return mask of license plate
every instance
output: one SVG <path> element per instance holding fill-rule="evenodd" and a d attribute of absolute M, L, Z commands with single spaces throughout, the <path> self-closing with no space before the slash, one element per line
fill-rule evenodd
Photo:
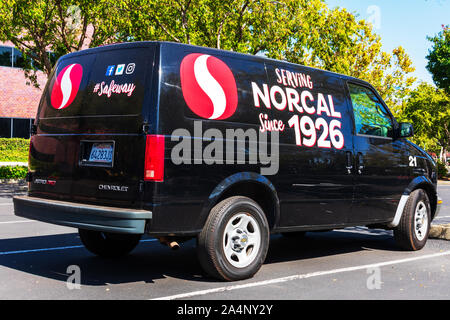
<path fill-rule="evenodd" d="M 112 163 L 113 155 L 113 145 L 110 143 L 94 143 L 92 146 L 89 157 L 88 161 L 90 162 L 111 164 Z"/>

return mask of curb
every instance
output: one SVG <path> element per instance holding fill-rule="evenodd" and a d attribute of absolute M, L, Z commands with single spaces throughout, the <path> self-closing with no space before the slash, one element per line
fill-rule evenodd
<path fill-rule="evenodd" d="M 0 167 L 3 166 L 24 166 L 28 167 L 28 162 L 0 162 Z"/>
<path fill-rule="evenodd" d="M 438 180 L 438 185 L 450 185 L 450 181 L 446 180 Z"/>
<path fill-rule="evenodd" d="M 0 184 L 17 184 L 26 185 L 26 180 L 24 179 L 0 179 Z"/>
<path fill-rule="evenodd" d="M 439 225 L 432 225 L 429 232 L 429 238 L 442 239 L 446 240 L 450 240 L 450 224 L 440 224 L 442 225 L 437 224 Z"/>

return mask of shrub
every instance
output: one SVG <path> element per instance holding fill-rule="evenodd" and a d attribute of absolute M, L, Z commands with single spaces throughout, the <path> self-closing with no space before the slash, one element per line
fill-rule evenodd
<path fill-rule="evenodd" d="M 23 179 L 25 178 L 28 171 L 28 167 L 26 166 L 1 166 L 0 169 L 0 179 Z"/>
<path fill-rule="evenodd" d="M 0 138 L 0 161 L 9 162 L 28 162 L 28 153 L 30 141 L 29 139 L 15 138 Z"/>
<path fill-rule="evenodd" d="M 448 172 L 446 167 L 445 164 L 440 161 L 437 161 L 437 167 L 438 177 L 441 178 L 447 176 Z"/>

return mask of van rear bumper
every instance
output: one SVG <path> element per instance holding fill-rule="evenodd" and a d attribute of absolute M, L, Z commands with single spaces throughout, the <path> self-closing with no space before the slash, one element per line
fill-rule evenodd
<path fill-rule="evenodd" d="M 133 234 L 144 234 L 146 222 L 152 219 L 152 212 L 147 210 L 129 209 L 84 204 L 26 196 L 18 196 L 13 198 L 14 207 L 14 211 L 17 216 L 64 226 L 106 232 Z"/>

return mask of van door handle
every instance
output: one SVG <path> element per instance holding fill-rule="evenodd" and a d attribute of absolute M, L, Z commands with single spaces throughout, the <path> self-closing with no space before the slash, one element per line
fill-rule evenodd
<path fill-rule="evenodd" d="M 363 157 L 362 153 L 359 152 L 357 157 L 358 159 L 358 174 L 362 174 L 362 170 L 364 169 L 364 164 Z"/>
<path fill-rule="evenodd" d="M 346 154 L 346 165 L 347 173 L 350 174 L 352 173 L 353 165 L 353 155 L 351 151 L 347 151 Z"/>

